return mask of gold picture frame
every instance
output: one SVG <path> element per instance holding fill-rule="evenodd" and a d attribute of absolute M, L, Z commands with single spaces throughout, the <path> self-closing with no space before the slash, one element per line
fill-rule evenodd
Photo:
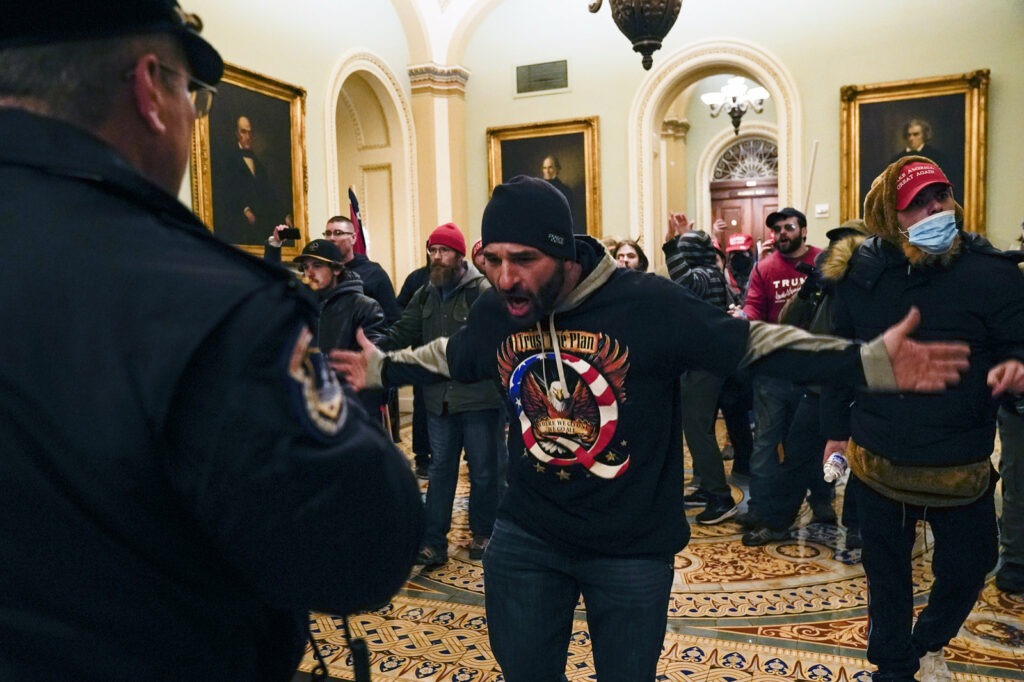
<path fill-rule="evenodd" d="M 309 239 L 307 216 L 307 196 L 308 184 L 305 155 L 305 90 L 227 63 L 210 115 L 198 120 L 194 129 L 190 162 L 193 206 L 198 217 L 218 236 L 255 255 L 262 255 L 264 245 L 276 225 L 287 222 L 300 230 L 301 238 L 284 242 L 282 259 L 294 258 Z M 249 128 L 250 162 L 241 142 L 244 128 Z"/>
<path fill-rule="evenodd" d="M 922 123 L 924 131 L 930 130 L 931 136 L 922 155 L 931 158 L 942 168 L 954 186 L 954 195 L 965 209 L 965 229 L 984 234 L 985 230 L 985 194 L 987 102 L 990 73 L 988 68 L 956 75 L 864 85 L 848 85 L 840 88 L 841 110 L 841 221 L 860 217 L 865 196 L 872 180 L 893 160 L 906 152 L 903 136 L 907 127 L 915 123 Z"/>
<path fill-rule="evenodd" d="M 561 168 L 553 182 L 566 196 L 573 214 L 575 232 L 600 238 L 602 229 L 600 191 L 599 119 L 595 116 L 518 125 L 491 127 L 486 130 L 487 138 L 489 185 L 491 189 L 517 175 L 542 176 L 541 166 L 548 157 L 556 158 Z"/>

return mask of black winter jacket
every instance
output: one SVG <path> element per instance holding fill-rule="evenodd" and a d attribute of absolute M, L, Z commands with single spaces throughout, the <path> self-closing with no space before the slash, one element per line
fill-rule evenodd
<path fill-rule="evenodd" d="M 346 268 L 342 273 L 341 281 L 328 291 L 316 292 L 320 303 L 320 310 L 315 341 L 324 354 L 334 349 L 359 350 L 355 331 L 361 327 L 371 343 L 378 343 L 383 336 L 385 325 L 384 314 L 380 305 L 377 301 L 363 294 L 363 283 L 360 277 Z M 385 397 L 385 391 L 363 390 L 358 395 L 360 403 L 374 421 L 381 421 L 380 409 Z"/>
<path fill-rule="evenodd" d="M 971 344 L 970 368 L 960 383 L 939 394 L 869 393 L 858 389 L 855 394 L 834 388 L 823 392 L 824 431 L 831 440 L 851 437 L 865 448 L 898 464 L 943 466 L 965 464 L 985 460 L 992 452 L 997 407 L 985 382 L 988 370 L 1009 357 L 1024 360 L 1024 279 L 1012 259 L 976 234 L 961 232 L 961 252 L 949 267 L 911 268 L 901 250 L 875 236 L 866 240 L 849 261 L 844 278 L 836 286 L 833 313 L 836 334 L 850 338 L 870 339 L 901 319 L 912 305 L 921 310 L 921 323 L 913 337 L 920 340 L 962 340 Z"/>
<path fill-rule="evenodd" d="M 369 340 L 376 344 L 383 336 L 385 329 L 384 313 L 379 303 L 363 293 L 363 282 L 357 275 L 346 269 L 343 272 L 341 280 L 336 286 L 324 292 L 317 292 L 320 303 L 320 314 L 317 327 L 316 342 L 324 353 L 334 349 L 359 350 L 356 340 L 356 330 L 361 327 Z"/>

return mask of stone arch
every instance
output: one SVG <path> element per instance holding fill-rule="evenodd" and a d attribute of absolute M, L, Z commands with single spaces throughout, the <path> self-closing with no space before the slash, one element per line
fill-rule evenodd
<path fill-rule="evenodd" d="M 633 100 L 629 114 L 628 144 L 629 174 L 630 224 L 639 226 L 647 243 L 656 243 L 668 210 L 659 204 L 660 165 L 657 161 L 657 134 L 666 111 L 679 92 L 706 77 L 720 73 L 734 73 L 750 77 L 766 88 L 775 100 L 777 124 L 775 139 L 779 149 L 779 200 L 794 206 L 796 188 L 800 187 L 800 132 L 802 124 L 802 110 L 795 82 L 792 76 L 777 58 L 762 47 L 735 39 L 719 38 L 702 41 L 684 48 L 662 59 L 641 86 Z M 710 199 L 707 199 L 705 218 L 710 215 Z M 725 132 L 730 138 L 735 139 L 730 130 Z M 698 206 L 706 205 L 703 199 Z"/>
<path fill-rule="evenodd" d="M 417 225 L 418 192 L 416 174 L 416 145 L 411 106 L 403 91 L 398 77 L 378 55 L 363 51 L 354 51 L 342 55 L 331 74 L 324 109 L 324 126 L 328 207 L 329 215 L 348 214 L 347 187 L 354 184 L 362 206 L 363 216 L 369 227 L 372 259 L 379 262 L 394 280 L 398 273 L 411 271 L 420 265 L 421 250 L 414 240 L 404 238 L 410 228 Z"/>

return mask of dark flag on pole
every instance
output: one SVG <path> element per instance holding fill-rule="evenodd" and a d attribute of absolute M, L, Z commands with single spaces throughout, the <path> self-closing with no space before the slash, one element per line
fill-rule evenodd
<path fill-rule="evenodd" d="M 353 247 L 353 252 L 366 255 L 368 250 L 368 241 L 364 232 L 358 201 L 352 187 L 348 188 L 348 194 L 350 205 L 350 219 L 354 227 L 355 233 L 355 243 Z"/>

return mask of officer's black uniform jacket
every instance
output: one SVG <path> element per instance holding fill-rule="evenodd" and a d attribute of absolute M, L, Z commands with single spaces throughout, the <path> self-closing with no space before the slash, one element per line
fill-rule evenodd
<path fill-rule="evenodd" d="M 75 128 L 25 113 L 0 109 L 0 320 L 0 487 L 3 501 L 0 516 L 0 679 L 159 680 L 289 680 L 301 655 L 308 608 L 344 613 L 385 600 L 403 583 L 418 546 L 421 522 L 418 490 L 405 460 L 349 399 L 337 413 L 312 410 L 326 405 L 309 392 L 326 373 L 309 370 L 302 349 L 316 311 L 287 275 L 216 240 L 181 203 L 140 177 L 108 146 Z"/>

